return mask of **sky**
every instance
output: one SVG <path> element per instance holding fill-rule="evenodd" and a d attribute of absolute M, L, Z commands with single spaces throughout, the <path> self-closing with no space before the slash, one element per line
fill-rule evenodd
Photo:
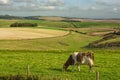
<path fill-rule="evenodd" d="M 58 16 L 69 17 L 86 18 L 120 18 L 120 0 L 0 0 L 0 15 L 4 15 L 21 16 Z"/>

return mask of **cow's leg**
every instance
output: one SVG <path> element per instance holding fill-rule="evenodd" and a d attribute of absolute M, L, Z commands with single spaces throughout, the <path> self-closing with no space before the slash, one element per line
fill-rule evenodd
<path fill-rule="evenodd" d="M 91 70 L 92 72 L 96 72 L 94 70 L 94 65 L 92 65 Z"/>
<path fill-rule="evenodd" d="M 90 72 L 94 72 L 93 65 L 89 65 L 90 71 Z"/>
<path fill-rule="evenodd" d="M 72 65 L 72 73 L 74 70 L 75 64 L 76 64 L 74 60 L 74 63 Z"/>
<path fill-rule="evenodd" d="M 72 72 L 74 72 L 74 69 L 75 65 L 72 65 Z"/>
<path fill-rule="evenodd" d="M 78 65 L 78 71 L 80 71 L 80 65 Z"/>

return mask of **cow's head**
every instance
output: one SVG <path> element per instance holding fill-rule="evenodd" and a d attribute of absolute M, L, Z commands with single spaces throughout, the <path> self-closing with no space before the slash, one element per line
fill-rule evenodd
<path fill-rule="evenodd" d="M 62 71 L 66 71 L 66 70 L 68 66 L 67 67 L 64 63 L 62 70 Z"/>
<path fill-rule="evenodd" d="M 70 64 L 71 66 L 74 62 L 74 61 L 72 57 L 72 56 L 71 54 L 63 66 L 62 71 L 66 71 L 69 66 Z"/>

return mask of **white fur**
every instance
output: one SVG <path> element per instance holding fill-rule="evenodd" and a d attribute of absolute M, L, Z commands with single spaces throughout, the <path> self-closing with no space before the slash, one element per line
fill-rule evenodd
<path fill-rule="evenodd" d="M 77 61 L 77 56 L 79 52 L 74 52 L 72 55 L 72 57 L 74 61 L 74 65 L 72 65 L 72 71 L 74 71 L 74 68 L 75 64 L 79 63 Z M 78 66 L 78 70 L 80 71 L 80 66 Z"/>
<path fill-rule="evenodd" d="M 84 57 L 85 61 L 84 59 L 84 64 L 88 64 L 93 65 L 94 64 L 92 59 L 90 59 L 90 58 L 86 56 Z"/>
<path fill-rule="evenodd" d="M 77 56 L 79 52 L 74 52 L 72 55 L 72 57 L 75 63 L 74 64 L 74 65 L 77 64 Z"/>
<path fill-rule="evenodd" d="M 93 65 L 93 63 L 94 65 L 93 60 L 86 56 L 84 56 L 82 61 L 80 62 L 82 63 L 77 62 L 77 56 L 79 52 L 74 52 L 72 55 L 73 61 L 74 59 L 74 64 L 72 70 L 73 72 L 74 70 L 75 63 L 76 64 L 78 64 L 78 69 L 80 72 L 80 65 L 82 64 L 86 64 Z"/>

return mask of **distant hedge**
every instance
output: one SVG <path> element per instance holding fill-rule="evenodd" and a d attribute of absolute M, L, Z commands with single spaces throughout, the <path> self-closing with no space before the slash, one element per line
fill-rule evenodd
<path fill-rule="evenodd" d="M 39 25 L 36 23 L 16 23 L 18 22 L 11 24 L 10 27 L 35 27 Z"/>

